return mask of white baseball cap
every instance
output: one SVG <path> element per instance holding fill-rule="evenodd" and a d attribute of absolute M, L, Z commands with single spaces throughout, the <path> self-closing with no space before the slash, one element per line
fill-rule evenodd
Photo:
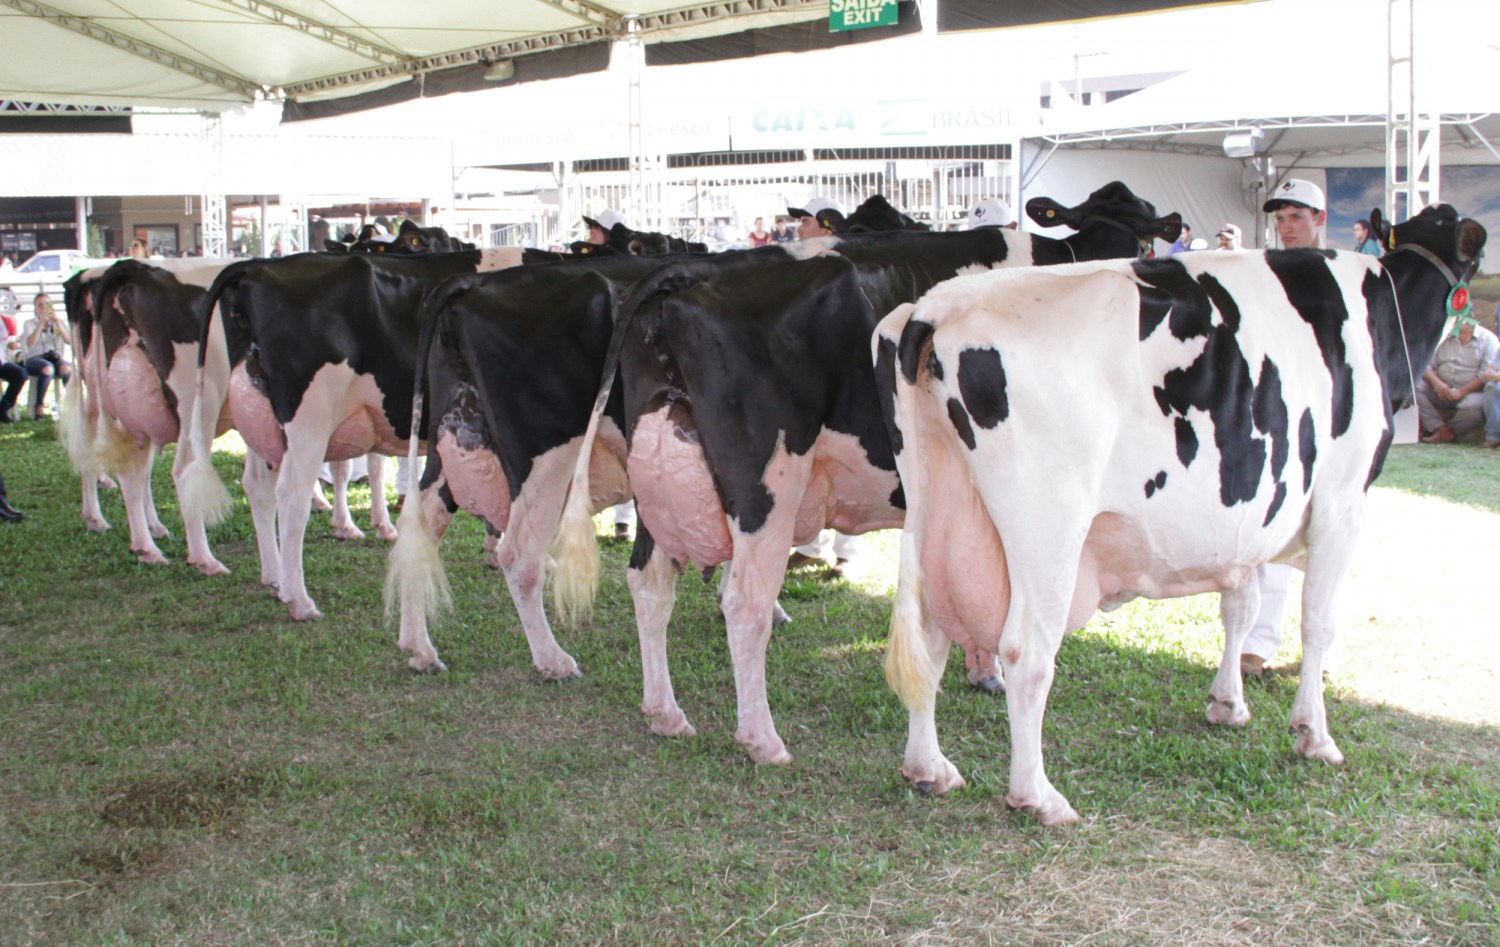
<path fill-rule="evenodd" d="M 842 215 L 842 209 L 835 201 L 824 197 L 813 197 L 800 208 L 788 206 L 788 212 L 791 217 L 799 220 L 805 217 L 817 218 L 823 211 L 832 210 Z"/>
<path fill-rule="evenodd" d="M 1015 222 L 1015 216 L 1010 206 L 1002 200 L 994 198 L 981 201 L 969 210 L 967 220 L 967 229 L 971 230 L 983 227 L 1005 227 Z"/>
<path fill-rule="evenodd" d="M 1304 179 L 1289 178 L 1276 188 L 1263 207 L 1264 212 L 1270 213 L 1285 205 L 1306 207 L 1318 212 L 1326 211 L 1326 200 L 1323 190 L 1315 184 Z"/>
<path fill-rule="evenodd" d="M 597 226 L 606 233 L 611 232 L 616 224 L 625 224 L 624 217 L 613 209 L 607 208 L 598 214 L 597 218 L 591 218 L 585 215 L 582 219 L 591 226 Z"/>

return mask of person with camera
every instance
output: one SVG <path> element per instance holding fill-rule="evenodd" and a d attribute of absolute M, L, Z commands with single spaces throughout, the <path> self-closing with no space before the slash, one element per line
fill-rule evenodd
<path fill-rule="evenodd" d="M 39 420 L 43 415 L 43 405 L 47 389 L 54 376 L 65 386 L 71 375 L 71 365 L 63 356 L 67 349 L 68 329 L 45 293 L 40 293 L 34 299 L 34 316 L 26 322 L 22 335 L 25 347 L 24 364 L 31 381 L 31 417 Z"/>

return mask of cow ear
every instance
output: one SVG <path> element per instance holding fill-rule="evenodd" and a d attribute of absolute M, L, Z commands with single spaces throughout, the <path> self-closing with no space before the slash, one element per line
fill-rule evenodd
<path fill-rule="evenodd" d="M 841 234 L 850 229 L 845 217 L 841 212 L 830 209 L 826 209 L 819 212 L 816 218 L 819 224 L 828 230 L 836 234 Z"/>
<path fill-rule="evenodd" d="M 1456 250 L 1458 259 L 1466 263 L 1475 262 L 1481 257 L 1484 245 L 1487 239 L 1487 233 L 1484 227 L 1476 220 L 1465 218 L 1459 223 Z"/>
<path fill-rule="evenodd" d="M 1072 221 L 1077 219 L 1072 210 L 1049 198 L 1043 197 L 1037 197 L 1027 201 L 1025 208 L 1027 215 L 1036 223 L 1044 227 L 1051 227 L 1066 224 L 1073 227 Z"/>
<path fill-rule="evenodd" d="M 1384 217 L 1379 208 L 1373 208 L 1369 218 L 1369 226 L 1370 232 L 1379 245 L 1388 249 L 1394 249 L 1393 236 L 1391 222 Z"/>
<path fill-rule="evenodd" d="M 1180 213 L 1174 212 L 1163 217 L 1157 218 L 1151 222 L 1147 235 L 1172 243 L 1180 239 L 1182 228 L 1182 221 Z"/>

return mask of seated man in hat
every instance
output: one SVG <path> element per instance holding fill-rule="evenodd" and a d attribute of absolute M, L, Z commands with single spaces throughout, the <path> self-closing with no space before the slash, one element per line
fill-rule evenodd
<path fill-rule="evenodd" d="M 1418 381 L 1416 399 L 1424 443 L 1440 443 L 1478 440 L 1485 424 L 1485 387 L 1495 368 L 1500 367 L 1500 339 L 1490 330 L 1478 325 L 1471 312 L 1458 318 L 1452 333 L 1439 344 L 1429 366 Z"/>

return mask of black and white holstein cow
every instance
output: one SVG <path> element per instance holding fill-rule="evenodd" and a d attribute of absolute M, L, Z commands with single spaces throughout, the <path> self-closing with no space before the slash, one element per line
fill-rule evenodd
<path fill-rule="evenodd" d="M 791 758 L 774 726 L 765 693 L 765 652 L 790 547 L 828 526 L 851 534 L 902 525 L 901 489 L 866 350 L 880 316 L 965 269 L 1063 263 L 1079 257 L 1135 256 L 1152 238 L 1179 230 L 1179 217 L 1157 219 L 1155 209 L 1116 182 L 1070 212 L 1040 198 L 1027 208 L 1035 216 L 1063 214 L 1081 230 L 1062 242 L 1002 229 L 950 233 L 875 233 L 810 241 L 789 247 L 805 260 L 768 247 L 738 255 L 759 264 L 723 266 L 719 261 L 671 264 L 636 284 L 621 310 L 595 415 L 601 411 L 617 357 L 624 390 L 629 477 L 640 522 L 630 567 L 645 669 L 643 709 L 663 736 L 694 732 L 674 698 L 667 670 L 665 632 L 674 600 L 674 567 L 690 563 L 705 571 L 732 559 L 721 593 L 736 680 L 739 725 L 735 736 L 756 762 L 787 763 Z M 582 461 L 575 473 L 558 554 L 557 593 L 570 598 L 592 594 L 596 554 Z"/>
<path fill-rule="evenodd" d="M 1273 560 L 1304 568 L 1301 677 L 1290 720 L 1297 754 L 1337 765 L 1344 758 L 1328 731 L 1322 691 L 1323 656 L 1334 638 L 1335 597 L 1350 562 L 1368 488 L 1380 471 L 1393 435 L 1392 413 L 1411 400 L 1414 381 L 1440 340 L 1450 292 L 1475 273 L 1486 237 L 1483 227 L 1438 204 L 1394 228 L 1373 221 L 1390 251 L 1383 257 L 1315 250 L 1186 254 L 1159 261 L 1117 262 L 961 277 L 892 312 L 880 325 L 873 352 L 908 505 L 886 672 L 911 714 L 903 774 L 922 789 L 942 793 L 965 785 L 938 747 L 934 714 L 936 690 L 950 639 L 1000 653 L 1006 676 L 1011 739 L 1009 804 L 1051 824 L 1075 821 L 1078 815 L 1043 772 L 1042 719 L 1061 639 L 1095 613 L 1139 596 L 1161 598 L 1219 590 L 1226 642 L 1206 713 L 1211 723 L 1239 725 L 1249 721 L 1237 659 L 1260 604 L 1255 568 Z"/>
<path fill-rule="evenodd" d="M 303 538 L 320 465 L 369 453 L 392 455 L 403 450 L 411 433 L 411 415 L 420 304 L 424 294 L 449 276 L 508 267 L 521 262 L 518 248 L 438 254 L 303 254 L 280 259 L 242 261 L 222 270 L 204 300 L 199 338 L 207 338 L 212 326 L 221 319 L 231 368 L 228 401 L 234 424 L 258 463 L 247 463 L 244 485 L 256 527 L 263 584 L 275 586 L 296 620 L 321 616 L 305 587 L 302 563 Z M 182 502 L 206 513 L 223 511 L 228 499 L 208 459 L 213 423 L 223 405 L 204 394 L 197 398 L 191 423 L 182 435 L 192 451 Z M 384 494 L 371 500 L 383 512 Z"/>
<path fill-rule="evenodd" d="M 630 284 L 663 263 L 662 258 L 606 255 L 449 279 L 428 295 L 418 356 L 414 417 L 424 418 L 427 459 L 418 502 L 409 497 L 398 525 L 400 535 L 390 557 L 386 602 L 394 610 L 399 595 L 400 627 L 398 644 L 414 670 L 444 669 L 427 631 L 429 618 L 448 598 L 437 546 L 459 508 L 483 520 L 491 535 L 501 535 L 496 554 L 529 643 L 534 667 L 547 679 L 579 677 L 577 662 L 556 642 L 541 603 L 549 544 L 558 527 L 578 451 L 583 443 L 611 336 L 616 305 Z M 624 467 L 623 402 L 616 386 L 598 437 L 592 442 L 589 494 L 597 511 L 631 498 Z"/>
<path fill-rule="evenodd" d="M 160 564 L 168 561 L 153 539 L 169 534 L 157 515 L 150 489 L 151 468 L 157 447 L 175 442 L 190 416 L 197 389 L 198 327 L 196 304 L 220 271 L 234 261 L 222 259 L 184 258 L 148 262 L 129 260 L 75 274 L 64 286 L 65 299 L 72 318 L 77 371 L 64 405 L 63 438 L 82 481 L 83 519 L 91 532 L 109 529 L 99 505 L 96 472 L 101 469 L 118 476 L 130 530 L 130 548 L 142 563 Z M 182 509 L 189 562 L 208 575 L 228 571 L 211 555 L 202 518 L 187 508 Z M 210 334 L 205 385 L 210 392 L 223 391 L 229 375 L 221 330 Z M 178 451 L 173 468 L 174 481 L 179 483 L 190 454 Z"/>

